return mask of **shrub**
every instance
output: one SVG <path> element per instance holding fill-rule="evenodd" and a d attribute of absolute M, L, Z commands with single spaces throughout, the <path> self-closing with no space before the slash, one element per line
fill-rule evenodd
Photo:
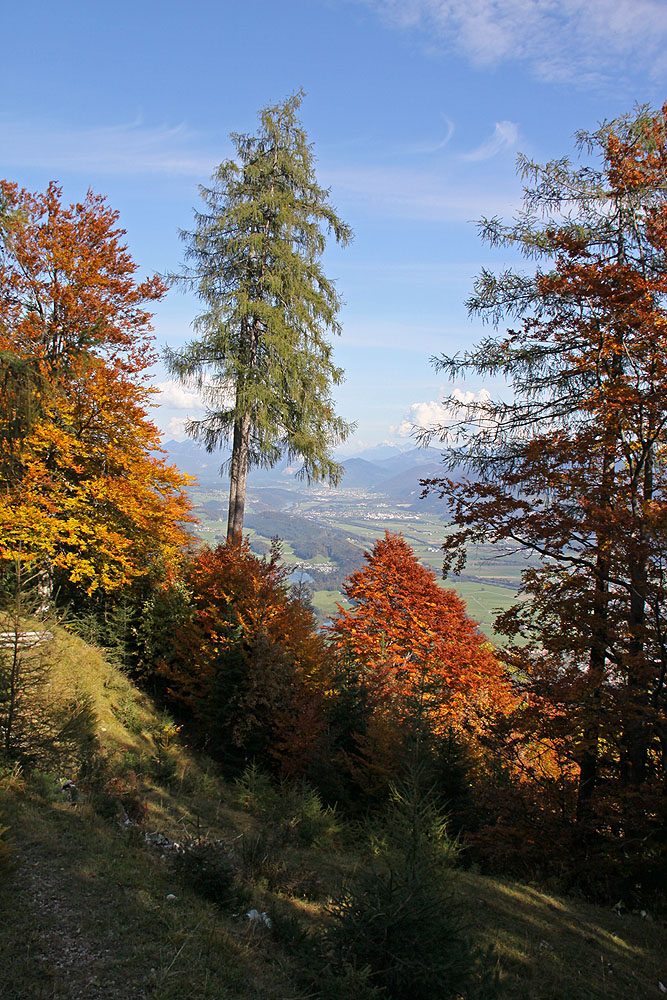
<path fill-rule="evenodd" d="M 253 763 L 246 768 L 241 776 L 235 780 L 234 785 L 236 803 L 242 808 L 259 816 L 273 809 L 276 797 L 273 783 L 269 777 L 257 764 Z"/>
<path fill-rule="evenodd" d="M 318 793 L 304 782 L 274 782 L 255 765 L 251 765 L 235 783 L 235 797 L 237 804 L 254 814 L 259 820 L 258 828 L 252 832 L 244 834 L 240 841 L 240 862 L 244 877 L 268 890 L 306 898 L 319 898 L 323 891 L 322 883 L 316 872 L 305 866 L 296 848 L 311 847 L 322 848 L 334 845 L 340 835 L 341 827 L 334 810 L 323 805 Z"/>
<path fill-rule="evenodd" d="M 193 839 L 182 844 L 179 851 L 173 854 L 171 863 L 176 876 L 203 898 L 214 904 L 221 909 L 231 909 L 244 906 L 249 896 L 239 882 L 233 861 L 225 844 L 220 841 L 210 841 L 202 839 Z"/>
<path fill-rule="evenodd" d="M 52 803 L 62 798 L 61 787 L 61 782 L 57 775 L 45 772 L 35 769 L 30 773 L 29 782 L 31 789 L 41 798 L 48 803 Z"/>
<path fill-rule="evenodd" d="M 137 775 L 131 771 L 124 774 L 108 778 L 102 787 L 94 790 L 93 797 L 93 805 L 97 812 L 105 818 L 110 820 L 125 816 L 134 824 L 142 825 L 146 820 L 148 813 L 147 803 L 142 796 Z"/>
<path fill-rule="evenodd" d="M 236 801 L 243 807 L 271 826 L 282 844 L 293 842 L 305 847 L 317 846 L 322 847 L 334 845 L 342 829 L 334 807 L 324 806 L 319 793 L 305 781 L 292 782 L 285 780 L 275 783 L 255 764 L 249 766 L 235 783 Z"/>
<path fill-rule="evenodd" d="M 475 956 L 466 935 L 462 910 L 453 892 L 451 871 L 454 847 L 447 839 L 444 819 L 431 804 L 417 777 L 411 775 L 403 786 L 393 788 L 391 806 L 383 826 L 372 838 L 368 861 L 349 882 L 331 908 L 334 924 L 328 935 L 339 968 L 370 969 L 367 985 L 379 988 L 390 1000 L 430 1000 L 435 995 L 441 1000 L 458 995 L 473 979 Z"/>
<path fill-rule="evenodd" d="M 112 712 L 127 731 L 134 735 L 140 735 L 144 732 L 145 724 L 140 708 L 135 698 L 130 693 L 124 697 L 116 704 L 112 704 Z"/>

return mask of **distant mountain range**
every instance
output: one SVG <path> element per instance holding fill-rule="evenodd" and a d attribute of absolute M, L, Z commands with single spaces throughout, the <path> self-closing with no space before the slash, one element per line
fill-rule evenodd
<path fill-rule="evenodd" d="M 442 476 L 445 472 L 440 451 L 434 448 L 416 448 L 405 451 L 383 445 L 363 452 L 343 462 L 345 472 L 341 486 L 350 489 L 361 489 L 384 495 L 396 502 L 412 505 L 418 501 L 421 493 L 420 480 Z M 201 486 L 210 488 L 221 484 L 220 468 L 229 457 L 229 450 L 209 454 L 191 440 L 182 442 L 168 441 L 163 444 L 168 462 L 175 465 L 185 473 L 196 477 Z M 282 488 L 308 488 L 295 477 L 300 467 L 298 462 L 283 460 L 270 470 L 254 469 L 250 473 L 248 485 Z"/>

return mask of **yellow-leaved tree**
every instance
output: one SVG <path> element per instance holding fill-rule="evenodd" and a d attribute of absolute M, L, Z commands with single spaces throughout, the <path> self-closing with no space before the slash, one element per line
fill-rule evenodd
<path fill-rule="evenodd" d="M 7 567 L 19 559 L 42 567 L 45 577 L 87 593 L 114 593 L 169 562 L 182 545 L 189 504 L 183 493 L 184 477 L 159 457 L 160 433 L 147 414 L 153 391 L 145 379 L 154 359 L 148 304 L 160 300 L 167 289 L 157 275 L 138 282 L 137 269 L 124 243 L 117 215 L 102 197 L 89 191 L 82 203 L 63 206 L 59 187 L 52 182 L 44 193 L 32 194 L 4 180 L 0 184 L 0 563 Z"/>

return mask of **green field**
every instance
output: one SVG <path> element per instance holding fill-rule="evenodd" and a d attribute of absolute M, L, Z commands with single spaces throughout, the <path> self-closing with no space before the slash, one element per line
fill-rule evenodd
<path fill-rule="evenodd" d="M 318 590 L 313 593 L 312 602 L 320 621 L 325 621 L 338 613 L 338 604 L 345 608 L 351 607 L 349 603 L 340 591 L 324 590 Z"/>

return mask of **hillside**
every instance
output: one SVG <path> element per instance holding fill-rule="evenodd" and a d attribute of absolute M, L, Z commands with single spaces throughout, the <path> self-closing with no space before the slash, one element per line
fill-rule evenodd
<path fill-rule="evenodd" d="M 5 1000 L 231 1000 L 256 995 L 268 999 L 335 996 L 341 999 L 372 995 L 361 991 L 359 977 L 331 978 L 311 940 L 331 923 L 328 901 L 340 890 L 341 879 L 367 860 L 360 837 L 305 790 L 274 789 L 256 772 L 239 788 L 221 782 L 212 763 L 187 748 L 173 722 L 96 649 L 56 628 L 36 715 L 68 711 L 80 723 L 58 747 L 33 744 L 33 769 L 4 765 L 0 774 L 0 826 L 10 827 L 0 843 L 11 843 L 10 863 L 3 868 L 0 851 L 0 947 L 6 958 L 0 966 L 0 996 Z M 517 1000 L 588 1000 L 599 997 L 627 1000 L 662 995 L 658 984 L 667 982 L 664 926 L 651 920 L 545 894 L 535 888 L 488 878 L 469 872 L 452 873 L 453 889 L 467 916 L 470 933 L 483 950 L 493 945 L 500 974 L 500 995 Z M 60 786 L 77 771 L 82 775 L 69 799 Z M 272 926 L 245 915 L 252 909 L 268 915 Z"/>

